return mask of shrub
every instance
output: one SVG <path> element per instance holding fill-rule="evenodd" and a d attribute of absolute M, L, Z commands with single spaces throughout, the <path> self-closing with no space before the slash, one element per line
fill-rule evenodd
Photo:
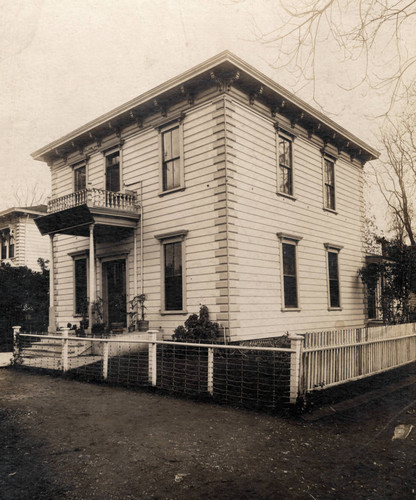
<path fill-rule="evenodd" d="M 220 328 L 218 323 L 210 321 L 208 309 L 205 305 L 201 305 L 199 312 L 199 316 L 196 314 L 191 314 L 185 322 L 184 327 L 182 324 L 176 328 L 173 335 L 173 339 L 177 341 L 187 342 L 202 341 L 211 341 L 217 339 L 220 333 Z"/>

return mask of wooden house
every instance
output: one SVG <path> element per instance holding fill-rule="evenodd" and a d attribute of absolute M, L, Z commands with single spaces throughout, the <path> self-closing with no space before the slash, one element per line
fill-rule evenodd
<path fill-rule="evenodd" d="M 46 214 L 47 209 L 47 205 L 36 205 L 38 206 L 20 207 L 13 207 L 0 212 L 0 262 L 9 264 L 13 266 L 26 266 L 35 271 L 41 271 L 38 262 L 39 257 L 47 260 L 49 257 L 50 246 L 48 240 L 41 235 L 33 219 Z"/>
<path fill-rule="evenodd" d="M 226 51 L 132 100 L 33 153 L 32 158 L 49 163 L 52 177 L 52 198 L 48 206 L 48 214 L 36 220 L 42 234 L 49 234 L 53 253 L 50 328 L 78 321 L 89 303 L 89 317 L 94 322 L 94 303 L 100 298 L 105 323 L 122 322 L 127 326 L 126 306 L 137 294 L 146 293 L 146 311 L 150 326 L 169 334 L 203 303 L 209 308 L 211 320 L 218 321 L 231 341 L 282 335 L 287 332 L 360 326 L 365 322 L 365 298 L 357 270 L 364 265 L 363 165 L 378 156 L 377 151 L 237 57 Z"/>

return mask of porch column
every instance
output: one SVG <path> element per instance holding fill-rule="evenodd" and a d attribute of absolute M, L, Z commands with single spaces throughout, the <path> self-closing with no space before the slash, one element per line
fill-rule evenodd
<path fill-rule="evenodd" d="M 91 334 L 92 333 L 93 319 L 93 304 L 96 300 L 96 269 L 95 260 L 94 237 L 94 224 L 89 225 L 89 297 L 88 308 L 89 320 L 88 333 Z"/>
<path fill-rule="evenodd" d="M 50 234 L 50 255 L 49 276 L 50 280 L 49 281 L 49 316 L 48 333 L 55 333 L 56 329 L 56 321 L 54 299 L 55 294 L 54 283 L 54 234 Z"/>

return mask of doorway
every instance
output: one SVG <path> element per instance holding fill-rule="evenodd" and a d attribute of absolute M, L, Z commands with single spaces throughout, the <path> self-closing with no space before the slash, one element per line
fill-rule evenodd
<path fill-rule="evenodd" d="M 126 263 L 125 259 L 104 261 L 102 265 L 103 277 L 104 318 L 105 323 L 110 326 L 115 323 L 120 323 L 124 326 L 126 326 L 126 318 L 127 314 L 126 301 Z"/>

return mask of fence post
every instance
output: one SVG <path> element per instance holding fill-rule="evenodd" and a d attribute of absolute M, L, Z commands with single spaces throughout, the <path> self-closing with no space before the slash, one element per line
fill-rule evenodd
<path fill-rule="evenodd" d="M 109 349 L 109 345 L 108 341 L 104 341 L 103 344 L 103 378 L 105 381 L 108 377 L 108 367 Z"/>
<path fill-rule="evenodd" d="M 20 332 L 21 326 L 13 326 L 13 355 L 14 361 L 18 360 L 20 348 L 19 350 L 20 344 L 19 334 Z"/>
<path fill-rule="evenodd" d="M 148 376 L 149 382 L 152 386 L 156 386 L 157 382 L 157 345 L 155 342 L 157 339 L 158 330 L 148 330 L 149 339 L 153 342 L 149 344 L 148 365 Z"/>
<path fill-rule="evenodd" d="M 208 361 L 207 359 L 208 364 L 207 383 L 208 392 L 212 397 L 213 395 L 213 380 L 214 360 L 214 348 L 209 347 L 211 348 L 208 348 Z"/>
<path fill-rule="evenodd" d="M 301 394 L 301 388 L 300 384 L 301 380 L 302 358 L 302 348 L 304 340 L 304 337 L 299 335 L 293 334 L 289 334 L 289 338 L 291 342 L 291 348 L 295 351 L 291 353 L 290 370 L 290 403 L 295 404 L 298 398 Z"/>
<path fill-rule="evenodd" d="M 69 328 L 63 328 L 62 331 L 62 371 L 64 372 L 68 371 L 68 344 Z"/>

